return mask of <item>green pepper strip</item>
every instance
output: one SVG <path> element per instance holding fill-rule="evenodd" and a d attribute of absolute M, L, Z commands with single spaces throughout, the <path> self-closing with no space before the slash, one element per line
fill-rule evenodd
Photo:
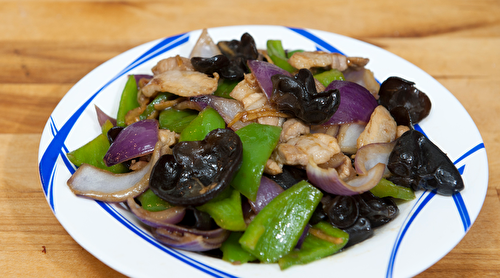
<path fill-rule="evenodd" d="M 200 141 L 204 139 L 209 132 L 218 128 L 225 128 L 225 123 L 224 119 L 220 116 L 216 110 L 210 107 L 206 107 L 204 110 L 199 113 L 197 117 L 190 122 L 184 129 L 180 135 L 179 142 L 186 141 Z"/>
<path fill-rule="evenodd" d="M 149 189 L 137 197 L 143 209 L 154 212 L 161 211 L 171 208 L 173 206 L 156 195 L 150 190 L 152 189 Z"/>
<path fill-rule="evenodd" d="M 251 254 L 244 250 L 238 242 L 241 237 L 243 233 L 241 232 L 232 232 L 227 240 L 223 242 L 220 248 L 223 253 L 222 259 L 225 261 L 230 262 L 234 264 L 241 264 L 256 260 L 257 258 Z"/>
<path fill-rule="evenodd" d="M 304 264 L 335 254 L 347 244 L 349 237 L 347 233 L 333 226 L 326 222 L 320 222 L 311 227 L 311 232 L 314 228 L 315 234 L 324 235 L 320 237 L 315 236 L 312 232 L 308 233 L 300 249 L 296 249 L 279 259 L 278 263 L 282 271 L 283 270 L 297 264 Z"/>
<path fill-rule="evenodd" d="M 218 226 L 224 229 L 232 231 L 244 231 L 247 226 L 243 217 L 241 197 L 239 192 L 228 187 L 225 191 L 215 198 L 206 203 L 201 206 L 196 207 L 199 211 L 207 212 L 214 220 Z"/>
<path fill-rule="evenodd" d="M 344 76 L 341 71 L 340 71 L 336 69 L 332 69 L 332 70 L 325 71 L 314 75 L 314 78 L 317 79 L 320 83 L 326 87 L 333 81 L 336 80 L 344 81 L 345 80 Z"/>
<path fill-rule="evenodd" d="M 242 194 L 249 199 L 255 201 L 260 182 L 266 163 L 277 144 L 281 133 L 281 128 L 276 126 L 264 125 L 256 123 L 252 123 L 236 131 L 242 141 L 243 147 L 243 154 L 241 167 L 237 172 L 231 183 L 232 186 Z"/>
<path fill-rule="evenodd" d="M 126 126 L 125 117 L 127 112 L 140 106 L 137 100 L 138 89 L 136 81 L 134 76 L 130 75 L 122 93 L 119 105 L 117 116 L 117 126 Z"/>
<path fill-rule="evenodd" d="M 103 159 L 110 146 L 110 144 L 107 138 L 107 133 L 109 129 L 113 127 L 113 125 L 108 119 L 102 127 L 102 133 L 92 140 L 83 146 L 71 152 L 67 153 L 67 157 L 71 163 L 78 167 L 84 163 L 89 164 L 101 169 L 107 170 L 114 173 L 123 173 L 128 172 L 128 168 L 121 164 L 114 165 L 110 167 L 107 167 Z"/>
<path fill-rule="evenodd" d="M 301 49 L 297 50 L 289 51 L 286 53 L 286 56 L 288 59 L 292 57 L 294 53 L 304 52 L 304 50 L 300 50 Z"/>
<path fill-rule="evenodd" d="M 214 95 L 230 99 L 232 99 L 232 97 L 230 95 L 230 94 L 234 88 L 239 82 L 240 81 L 223 80 L 218 86 L 216 92 L 215 90 Z"/>
<path fill-rule="evenodd" d="M 301 181 L 277 196 L 256 215 L 239 241 L 244 249 L 258 258 L 261 262 L 270 263 L 276 262 L 282 257 L 290 252 L 296 245 L 303 231 L 316 207 L 319 203 L 323 195 L 320 190 L 305 181 Z"/>
<path fill-rule="evenodd" d="M 168 93 L 161 93 L 157 95 L 153 101 L 148 104 L 144 112 L 139 116 L 140 118 L 140 120 L 145 120 L 147 119 L 154 114 L 156 110 L 154 106 L 156 106 L 155 105 L 167 100 L 168 98 L 172 96 L 172 94 Z"/>
<path fill-rule="evenodd" d="M 295 72 L 298 69 L 296 69 L 288 63 L 288 59 L 284 50 L 282 44 L 281 40 L 268 40 L 267 43 L 267 53 L 275 65 L 291 73 Z"/>
<path fill-rule="evenodd" d="M 168 129 L 172 131 L 180 134 L 190 123 L 192 121 L 197 117 L 198 113 L 197 111 L 188 109 L 180 110 L 170 107 L 160 112 L 159 119 L 159 127 L 162 129 Z"/>
<path fill-rule="evenodd" d="M 383 178 L 375 187 L 370 190 L 371 193 L 380 198 L 387 197 L 391 197 L 400 199 L 405 200 L 413 200 L 415 197 L 414 191 L 409 188 L 397 185 L 388 180 Z"/>

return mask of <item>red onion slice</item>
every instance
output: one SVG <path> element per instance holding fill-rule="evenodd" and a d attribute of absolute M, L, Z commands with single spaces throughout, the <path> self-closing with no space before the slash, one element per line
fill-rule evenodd
<path fill-rule="evenodd" d="M 281 74 L 288 76 L 292 76 L 289 72 L 273 64 L 267 62 L 255 60 L 248 60 L 247 63 L 249 68 L 254 75 L 259 85 L 268 98 L 269 100 L 273 94 L 273 85 L 271 79 L 272 75 Z"/>
<path fill-rule="evenodd" d="M 373 111 L 377 106 L 378 104 L 374 96 L 365 88 L 353 82 L 335 80 L 330 83 L 325 90 L 326 91 L 334 89 L 338 89 L 340 92 L 340 103 L 339 107 L 333 116 L 325 123 L 322 125 L 332 125 L 355 122 L 360 123 L 366 123 L 368 122 Z"/>
<path fill-rule="evenodd" d="M 354 165 L 357 173 L 361 175 L 366 175 L 368 171 L 376 165 L 380 163 L 387 165 L 388 164 L 389 156 L 393 149 L 395 145 L 396 141 L 389 143 L 375 143 L 366 145 L 360 148 L 356 153 Z M 390 175 L 390 172 L 386 166 L 384 173 L 384 177 Z"/>
<path fill-rule="evenodd" d="M 111 117 L 105 113 L 96 105 L 95 106 L 96 114 L 98 119 L 99 125 L 102 127 L 107 120 L 108 120 L 114 125 L 112 126 L 116 126 L 116 119 Z"/>
<path fill-rule="evenodd" d="M 214 43 L 212 39 L 208 33 L 207 29 L 203 29 L 201 34 L 192 50 L 189 57 L 191 58 L 194 57 L 210 58 L 211 57 L 222 54 L 219 49 L 217 45 Z"/>
<path fill-rule="evenodd" d="M 161 142 L 157 142 L 152 157 L 148 164 L 140 170 L 123 174 L 115 174 L 105 170 L 86 164 L 81 165 L 68 181 L 68 185 L 75 195 L 83 196 L 97 200 L 108 202 L 122 202 L 131 197 L 136 197 L 145 191 L 149 185 L 149 179 L 151 170 L 158 159 L 160 155 Z"/>
<path fill-rule="evenodd" d="M 282 192 L 285 190 L 275 182 L 267 177 L 263 176 L 256 196 L 256 201 L 254 202 L 250 200 L 249 201 L 253 211 L 257 214 L 273 199 Z"/>
<path fill-rule="evenodd" d="M 111 145 L 104 158 L 105 163 L 109 167 L 125 161 L 145 155 L 153 152 L 155 145 L 158 140 L 158 131 L 159 125 L 157 120 L 153 119 L 149 119 L 147 120 L 139 121 L 132 124 L 123 129 Z"/>
<path fill-rule="evenodd" d="M 346 182 L 341 179 L 340 178 L 335 168 L 324 169 L 317 166 L 314 162 L 310 160 L 306 168 L 308 178 L 311 183 L 317 187 L 329 193 L 337 195 L 356 195 L 367 191 L 376 186 L 381 179 L 385 169 L 385 164 L 379 163 L 369 170 L 365 175 L 356 177 Z"/>
<path fill-rule="evenodd" d="M 166 224 L 175 224 L 180 222 L 184 218 L 185 212 L 185 208 L 180 206 L 176 206 L 162 211 L 158 211 L 154 212 L 143 209 L 142 207 L 135 202 L 134 198 L 131 197 L 127 199 L 127 204 L 131 212 L 140 220 L 147 225 L 153 227 L 162 227 Z"/>
<path fill-rule="evenodd" d="M 194 97 L 190 98 L 190 101 L 197 103 L 202 107 L 205 106 L 209 106 L 216 110 L 228 125 L 235 117 L 239 113 L 245 111 L 242 104 L 238 101 L 234 99 L 229 99 L 213 95 L 203 95 L 205 96 Z M 230 129 L 236 130 L 251 123 L 250 122 L 246 123 L 241 123 L 243 122 L 239 121 L 232 125 Z"/>
<path fill-rule="evenodd" d="M 227 239 L 231 232 L 220 228 L 210 232 L 218 232 L 211 236 L 206 236 L 194 233 L 183 228 L 179 227 L 180 230 L 175 229 L 159 228 L 153 228 L 152 231 L 153 236 L 162 243 L 168 246 L 184 250 L 191 251 L 205 251 L 213 249 L 219 248 L 223 242 Z"/>

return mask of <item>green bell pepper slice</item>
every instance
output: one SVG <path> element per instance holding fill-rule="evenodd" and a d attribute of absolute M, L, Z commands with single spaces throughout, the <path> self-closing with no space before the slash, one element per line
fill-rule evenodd
<path fill-rule="evenodd" d="M 203 212 L 207 212 L 214 220 L 218 226 L 224 229 L 232 231 L 244 231 L 247 226 L 243 217 L 242 205 L 241 200 L 241 196 L 239 192 L 230 188 L 228 188 L 215 198 L 204 204 L 195 208 Z"/>
<path fill-rule="evenodd" d="M 104 157 L 110 146 L 107 136 L 108 130 L 114 126 L 108 119 L 102 127 L 102 133 L 88 143 L 77 149 L 66 154 L 69 160 L 69 161 L 78 167 L 84 163 L 89 164 L 98 168 L 102 169 L 107 170 L 114 173 L 123 173 L 128 172 L 128 168 L 121 164 L 117 164 L 110 167 L 107 167 L 104 161 Z"/>
<path fill-rule="evenodd" d="M 137 197 L 143 209 L 154 212 L 161 211 L 168 209 L 174 206 L 165 201 L 159 197 L 155 194 L 153 192 L 151 189 L 147 189 L 146 191 Z"/>
<path fill-rule="evenodd" d="M 397 185 L 386 179 L 382 178 L 380 182 L 376 186 L 369 191 L 377 197 L 382 198 L 387 197 L 391 197 L 404 200 L 413 200 L 415 197 L 414 191 L 409 188 Z"/>
<path fill-rule="evenodd" d="M 260 181 L 266 164 L 272 152 L 278 143 L 282 128 L 274 126 L 252 123 L 236 131 L 236 134 L 239 135 L 243 145 L 243 150 L 242 163 L 231 183 L 233 187 L 250 200 L 255 201 L 257 192 L 260 185 Z"/>
<path fill-rule="evenodd" d="M 225 128 L 225 123 L 224 119 L 220 116 L 216 110 L 208 106 L 204 110 L 199 113 L 197 117 L 190 122 L 184 129 L 180 135 L 179 142 L 186 141 L 199 141 L 203 140 L 210 131 L 220 128 Z"/>
<path fill-rule="evenodd" d="M 347 243 L 349 239 L 349 235 L 345 232 L 333 226 L 326 222 L 322 221 L 313 226 L 308 233 L 305 238 L 300 249 L 295 249 L 286 255 L 279 259 L 278 263 L 282 271 L 294 265 L 305 264 L 334 254 L 343 248 Z"/>
<path fill-rule="evenodd" d="M 117 116 L 117 126 L 121 126 L 126 127 L 125 117 L 128 112 L 129 111 L 136 108 L 140 106 L 137 100 L 138 89 L 136 81 L 134 76 L 130 75 L 122 93 L 119 105 Z"/>
<path fill-rule="evenodd" d="M 146 107 L 145 111 L 139 116 L 140 120 L 146 120 L 156 112 L 155 105 L 160 103 L 160 102 L 168 100 L 172 95 L 173 94 L 167 93 L 161 93 L 157 95 L 154 100 L 149 103 Z"/>
<path fill-rule="evenodd" d="M 238 83 L 240 81 L 224 80 L 218 85 L 216 92 L 215 90 L 214 95 L 230 99 L 232 99 L 232 97 L 230 95 L 230 94 Z"/>
<path fill-rule="evenodd" d="M 291 73 L 295 72 L 297 69 L 292 66 L 288 63 L 288 59 L 286 54 L 283 48 L 281 40 L 268 40 L 267 43 L 267 53 L 275 65 Z"/>
<path fill-rule="evenodd" d="M 314 75 L 314 78 L 318 80 L 320 83 L 326 87 L 333 81 L 336 80 L 344 81 L 345 80 L 344 76 L 342 72 L 336 69 L 332 69 L 332 70 L 325 71 Z"/>
<path fill-rule="evenodd" d="M 301 181 L 277 196 L 256 215 L 239 241 L 244 249 L 258 258 L 261 262 L 268 263 L 276 262 L 291 251 L 296 245 L 316 207 L 319 203 L 323 195 L 316 187 L 305 181 Z"/>
<path fill-rule="evenodd" d="M 220 249 L 223 253 L 222 260 L 235 264 L 242 264 L 246 263 L 250 261 L 254 261 L 257 259 L 255 256 L 244 250 L 238 242 L 241 237 L 243 233 L 241 232 L 232 232 L 226 241 L 223 242 Z"/>
<path fill-rule="evenodd" d="M 166 129 L 180 134 L 198 115 L 197 111 L 188 109 L 180 110 L 173 108 L 168 108 L 160 112 L 159 119 L 159 127 L 162 129 Z"/>

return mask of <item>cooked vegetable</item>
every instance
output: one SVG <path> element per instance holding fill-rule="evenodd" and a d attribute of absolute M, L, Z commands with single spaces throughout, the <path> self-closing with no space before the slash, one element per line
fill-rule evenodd
<path fill-rule="evenodd" d="M 365 193 L 353 196 L 357 200 L 359 208 L 359 213 L 361 217 L 365 217 L 369 220 L 372 227 L 377 227 L 387 223 L 393 219 L 399 214 L 399 210 L 392 198 L 376 198 L 373 194 L 369 192 L 365 192 Z"/>
<path fill-rule="evenodd" d="M 183 130 L 198 116 L 198 112 L 194 110 L 186 109 L 180 110 L 173 108 L 168 108 L 160 112 L 158 122 L 159 120 L 159 127 L 162 129 L 167 129 L 177 133 L 182 133 Z"/>
<path fill-rule="evenodd" d="M 207 134 L 211 131 L 216 129 L 225 127 L 225 123 L 222 117 L 211 107 L 206 107 L 203 111 L 199 113 L 197 117 L 194 119 L 185 127 L 180 135 L 179 141 L 196 141 L 203 140 Z"/>
<path fill-rule="evenodd" d="M 78 167 L 79 167 L 83 164 L 88 164 L 98 168 L 103 169 L 109 171 L 113 173 L 124 173 L 129 170 L 122 164 L 117 164 L 110 167 L 106 165 L 103 159 L 110 146 L 110 144 L 107 138 L 107 133 L 113 126 L 109 120 L 102 126 L 102 133 L 92 140 L 83 146 L 75 150 L 68 153 L 67 156 L 71 163 Z"/>
<path fill-rule="evenodd" d="M 359 208 L 356 200 L 351 196 L 342 196 L 340 195 L 335 197 L 323 208 L 329 218 L 329 222 L 336 227 L 343 229 L 347 228 L 353 225 L 357 221 L 359 214 Z"/>
<path fill-rule="evenodd" d="M 435 190 L 439 194 L 449 196 L 464 189 L 464 184 L 461 175 L 453 163 L 443 151 L 417 130 L 411 130 L 406 132 L 398 138 L 395 146 L 389 157 L 388 168 L 394 176 L 389 179 L 399 185 L 410 187 L 414 190 L 424 189 L 425 190 Z"/>
<path fill-rule="evenodd" d="M 139 219 L 144 223 L 149 226 L 157 228 L 158 227 L 162 227 L 166 224 L 175 224 L 180 222 L 184 218 L 185 214 L 185 208 L 180 206 L 172 207 L 168 209 L 159 211 L 149 211 L 144 209 L 133 200 L 135 199 L 131 197 L 127 199 L 127 204 L 131 211 Z"/>
<path fill-rule="evenodd" d="M 111 172 L 97 168 L 88 164 L 84 164 L 76 170 L 67 183 L 75 195 L 83 196 L 97 200 L 109 202 L 121 202 L 125 201 L 130 197 L 135 197 L 144 192 L 147 188 L 151 170 L 159 157 L 160 149 L 160 143 L 158 142 L 155 147 L 152 157 L 148 164 L 140 170 L 135 171 L 123 174 L 115 174 Z"/>
<path fill-rule="evenodd" d="M 301 69 L 293 78 L 285 75 L 274 75 L 272 79 L 274 91 L 271 101 L 276 107 L 280 111 L 291 114 L 308 124 L 321 124 L 327 121 L 332 117 L 339 107 L 340 101 L 340 95 L 338 90 L 334 89 L 326 90 L 323 92 L 317 92 L 314 79 L 311 72 L 306 69 Z"/>
<path fill-rule="evenodd" d="M 174 206 L 165 201 L 160 198 L 156 195 L 149 189 L 137 197 L 137 199 L 140 203 L 142 208 L 146 210 L 154 212 L 158 211 L 162 211 L 170 208 Z"/>
<path fill-rule="evenodd" d="M 241 165 L 243 146 L 240 139 L 233 131 L 226 129 L 215 129 L 207 134 L 207 136 L 201 141 L 187 141 L 181 142 L 175 145 L 172 150 L 172 155 L 167 154 L 162 156 L 155 165 L 152 171 L 149 185 L 152 191 L 161 198 L 174 205 L 188 205 L 199 206 L 209 201 L 229 186 L 230 182 Z"/>
<path fill-rule="evenodd" d="M 190 251 L 205 251 L 219 248 L 224 241 L 228 238 L 230 232 L 221 228 L 209 231 L 203 231 L 181 227 L 176 225 L 169 225 L 168 227 L 154 228 L 152 230 L 153 236 L 161 242 L 168 246 Z"/>
<path fill-rule="evenodd" d="M 306 225 L 319 202 L 323 194 L 317 188 L 304 181 L 300 182 L 276 197 L 256 215 L 239 241 L 244 249 L 255 256 L 262 262 L 270 263 L 278 261 L 282 257 L 290 252 L 296 245 L 303 232 Z"/>
<path fill-rule="evenodd" d="M 349 234 L 324 222 L 320 222 L 312 227 L 306 237 L 300 249 L 296 249 L 279 259 L 278 264 L 282 270 L 286 269 L 294 265 L 305 264 L 331 255 L 341 250 L 347 243 L 349 239 Z"/>
<path fill-rule="evenodd" d="M 226 194 L 222 194 L 218 196 L 206 203 L 201 206 L 198 206 L 197 209 L 201 211 L 206 212 L 214 219 L 218 226 L 224 229 L 232 231 L 244 231 L 247 226 L 243 217 L 241 198 L 239 191 L 234 190 L 229 187 L 225 191 Z"/>
<path fill-rule="evenodd" d="M 255 256 L 244 250 L 238 242 L 241 237 L 243 233 L 241 232 L 232 232 L 228 239 L 224 242 L 220 248 L 223 253 L 222 260 L 230 262 L 234 264 L 241 264 L 256 260 L 257 259 Z"/>
<path fill-rule="evenodd" d="M 377 101 L 367 89 L 355 83 L 346 81 L 340 81 L 334 80 L 327 86 L 325 90 L 337 89 L 340 93 L 340 104 L 336 112 L 324 125 L 332 125 L 356 122 L 357 123 L 366 123 L 368 122 L 373 111 L 378 105 Z"/>
<path fill-rule="evenodd" d="M 155 97 L 153 101 L 152 101 L 147 105 L 145 110 L 139 117 L 140 120 L 143 120 L 155 118 L 159 112 L 158 113 L 158 109 L 155 109 L 155 105 L 160 104 L 160 103 L 165 101 L 172 97 L 172 94 L 168 93 L 160 93 Z"/>
<path fill-rule="evenodd" d="M 391 197 L 404 200 L 411 200 L 415 198 L 415 194 L 414 194 L 413 190 L 407 187 L 399 186 L 390 181 L 386 179 L 382 178 L 380 182 L 376 186 L 369 191 L 377 197 L 382 198 L 387 197 Z"/>
<path fill-rule="evenodd" d="M 363 217 L 358 217 L 358 218 L 355 224 L 348 228 L 343 230 L 349 234 L 349 240 L 346 246 L 344 247 L 346 248 L 361 242 L 373 236 L 374 234 L 374 230 L 372 229 L 370 221 L 367 218 Z"/>
<path fill-rule="evenodd" d="M 244 74 L 249 72 L 246 66 L 247 60 L 254 60 L 258 59 L 259 55 L 253 38 L 250 34 L 244 33 L 241 37 L 240 41 L 235 40 L 229 41 L 220 41 L 217 45 L 221 51 L 230 61 L 230 65 L 223 70 L 221 74 L 225 79 L 234 80 L 243 80 Z"/>
<path fill-rule="evenodd" d="M 272 126 L 253 123 L 235 131 L 243 143 L 243 155 L 241 167 L 237 172 L 231 183 L 231 185 L 243 195 L 252 201 L 256 200 L 256 197 L 265 165 L 267 161 L 278 142 L 281 131 L 281 128 Z"/>
<path fill-rule="evenodd" d="M 325 71 L 314 75 L 314 78 L 320 82 L 323 86 L 327 87 L 332 81 L 337 80 L 343 81 L 345 80 L 344 76 L 341 71 L 340 71 L 336 69 L 330 69 L 332 70 Z"/>
<path fill-rule="evenodd" d="M 123 129 L 115 139 L 104 157 L 105 162 L 107 166 L 112 166 L 137 157 L 152 153 L 154 149 L 155 145 L 158 140 L 158 121 L 151 119 L 150 120 L 138 121 Z"/>
<path fill-rule="evenodd" d="M 291 77 L 291 74 L 285 70 L 277 66 L 267 62 L 254 60 L 249 60 L 247 63 L 251 71 L 254 75 L 260 87 L 269 99 L 272 97 L 274 89 L 273 88 L 273 83 L 271 77 L 277 74 L 279 74 Z"/>
<path fill-rule="evenodd" d="M 117 116 L 117 126 L 126 126 L 125 117 L 128 112 L 133 109 L 139 107 L 139 104 L 137 100 L 138 89 L 136 80 L 134 76 L 130 75 L 122 93 L 119 105 Z"/>
<path fill-rule="evenodd" d="M 291 73 L 295 72 L 298 69 L 296 69 L 287 62 L 288 58 L 283 48 L 281 40 L 268 40 L 267 43 L 267 52 L 269 56 L 275 65 Z"/>
<path fill-rule="evenodd" d="M 259 213 L 269 202 L 285 190 L 275 182 L 268 178 L 263 176 L 258 190 L 255 203 L 250 200 L 249 202 L 252 208 L 255 213 Z"/>
<path fill-rule="evenodd" d="M 381 84 L 379 95 L 379 102 L 389 110 L 398 124 L 406 125 L 405 111 L 409 112 L 411 123 L 416 124 L 424 118 L 430 113 L 431 103 L 427 95 L 415 87 L 413 82 L 397 77 L 390 77 Z"/>

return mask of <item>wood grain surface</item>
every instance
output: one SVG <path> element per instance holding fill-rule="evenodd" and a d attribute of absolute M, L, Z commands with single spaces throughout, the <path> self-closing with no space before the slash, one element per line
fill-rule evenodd
<path fill-rule="evenodd" d="M 500 0 L 420 0 L 292 1 L 264 0 L 242 1 L 201 0 L 155 1 L 37 1 L 1 0 L 0 6 L 0 155 L 0 277 L 118 277 L 123 276 L 91 255 L 71 238 L 53 215 L 45 199 L 39 180 L 37 162 L 40 136 L 47 119 L 59 101 L 74 84 L 101 63 L 135 46 L 158 38 L 207 27 L 249 24 L 266 24 L 319 29 L 352 37 L 381 47 L 409 61 L 430 74 L 442 84 L 462 103 L 477 125 L 485 143 L 489 164 L 489 186 L 482 210 L 473 226 L 461 242 L 444 258 L 422 273 L 418 277 L 500 277 L 500 56 Z"/>

